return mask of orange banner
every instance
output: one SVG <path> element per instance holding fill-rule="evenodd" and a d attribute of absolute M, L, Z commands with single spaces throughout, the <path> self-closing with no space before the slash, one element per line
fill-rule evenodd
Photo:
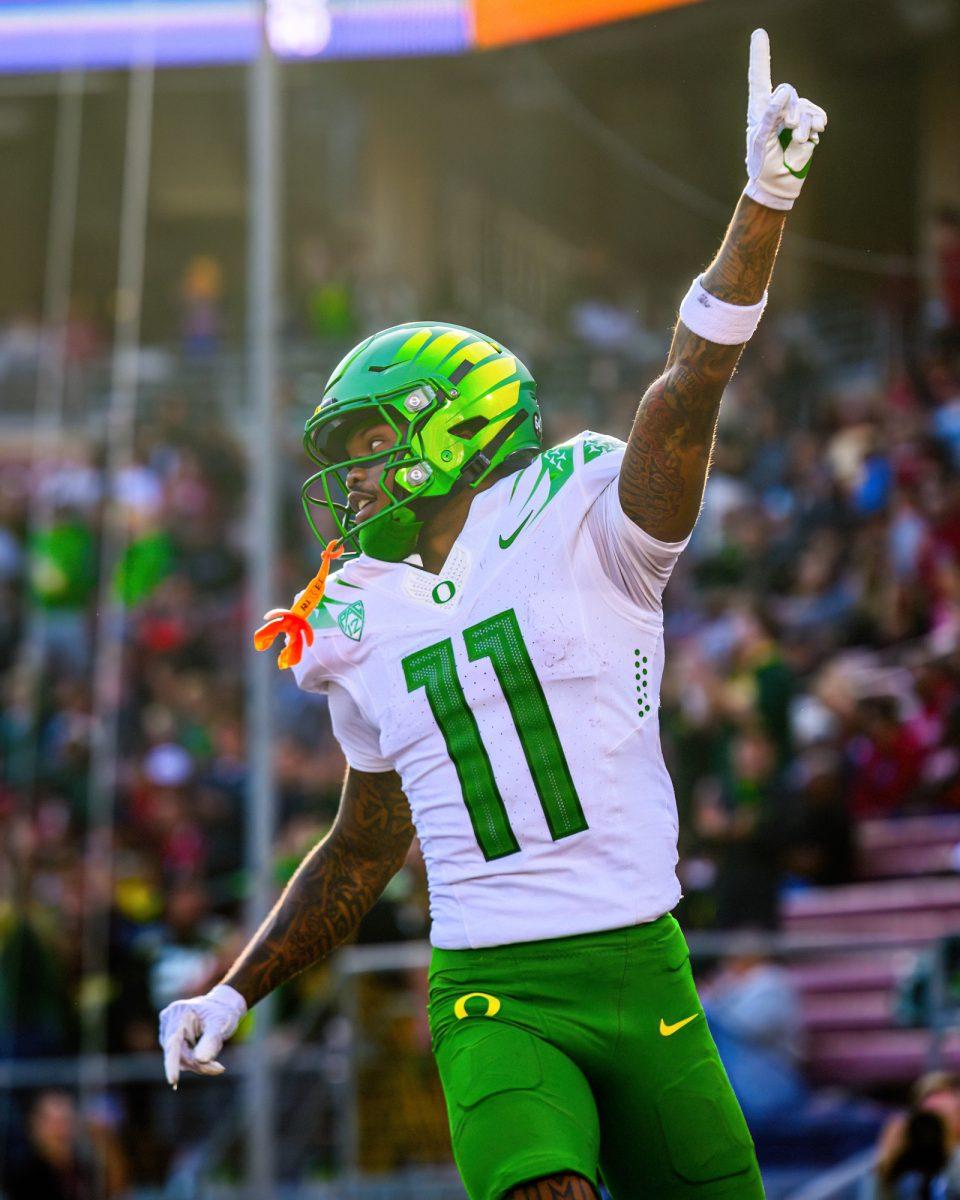
<path fill-rule="evenodd" d="M 516 42 L 551 36 L 592 25 L 623 19 L 696 2 L 698 0 L 473 0 L 476 45 L 481 48 L 490 48 Z"/>

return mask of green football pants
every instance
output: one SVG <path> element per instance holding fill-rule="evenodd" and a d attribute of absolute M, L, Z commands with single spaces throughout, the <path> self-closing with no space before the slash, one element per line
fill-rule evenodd
<path fill-rule="evenodd" d="M 705 1021 L 692 976 L 686 943 L 674 917 L 667 915 L 650 924 L 592 934 L 477 950 L 434 950 L 430 972 L 429 1011 L 432 1040 L 445 1095 L 455 1159 L 471 1200 L 498 1200 L 520 1183 L 560 1172 L 576 1172 L 596 1182 L 600 1174 L 615 1200 L 762 1200 L 763 1191 L 752 1140 Z"/>

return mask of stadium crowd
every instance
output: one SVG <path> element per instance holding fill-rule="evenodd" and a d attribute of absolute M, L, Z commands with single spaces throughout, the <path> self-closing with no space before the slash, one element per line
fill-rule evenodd
<path fill-rule="evenodd" d="M 0 461 L 0 1060 L 68 1055 L 89 1044 L 90 1017 L 105 1010 L 108 1049 L 118 1052 L 155 1051 L 155 1011 L 174 998 L 203 991 L 237 950 L 245 888 L 243 845 L 245 789 L 244 654 L 259 615 L 244 603 L 244 451 L 213 409 L 202 415 L 177 392 L 175 378 L 139 421 L 131 460 L 108 480 L 100 449 L 71 434 L 58 459 L 34 473 L 25 449 Z M 668 649 L 660 722 L 681 813 L 683 918 L 689 927 L 774 928 L 783 889 L 844 882 L 856 877 L 857 823 L 868 817 L 957 810 L 960 802 L 960 365 L 956 331 L 925 338 L 906 364 L 891 371 L 871 340 L 845 364 L 828 355 L 811 321 L 794 318 L 764 326 L 727 395 L 701 520 L 665 597 Z M 629 319 L 596 305 L 571 311 L 574 351 L 536 344 L 529 364 L 540 377 L 547 445 L 589 426 L 624 437 L 661 342 L 646 333 L 638 356 Z M 279 886 L 334 817 L 343 765 L 320 700 L 276 674 L 278 800 L 276 876 Z M 125 605 L 115 815 L 111 830 L 88 828 L 95 729 L 93 701 L 99 534 L 105 518 L 125 533 L 108 591 Z M 300 404 L 294 386 L 285 398 L 283 550 L 275 592 L 284 604 L 314 569 L 319 553 L 300 517 L 296 483 L 307 468 L 299 447 Z M 427 918 L 424 873 L 415 853 L 364 926 L 360 938 L 377 942 L 425 936 Z M 83 925 L 94 910 L 109 931 L 109 956 L 93 968 L 84 957 Z M 142 1131 L 165 1127 L 140 1123 L 135 1172 L 149 1178 L 168 1151 Z M 324 990 L 322 968 L 287 990 L 285 1012 Z M 129 1136 L 132 1106 L 147 1100 L 130 1090 L 111 1120 Z M 33 1122 L 58 1120 L 57 1102 L 48 1098 Z M 324 342 L 325 362 L 341 347 Z"/>

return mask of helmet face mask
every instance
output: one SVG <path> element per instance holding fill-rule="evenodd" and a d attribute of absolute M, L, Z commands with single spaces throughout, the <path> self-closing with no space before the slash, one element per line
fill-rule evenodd
<path fill-rule="evenodd" d="M 435 389 L 430 383 L 425 382 L 412 389 L 403 388 L 396 393 L 336 403 L 336 409 L 325 416 L 326 405 L 321 405 L 307 423 L 303 443 L 308 454 L 321 468 L 341 464 L 351 459 L 347 447 L 348 438 L 363 426 L 376 423 L 384 423 L 394 430 L 398 446 L 415 422 L 409 418 L 437 409 L 440 402 Z M 406 407 L 409 402 L 408 416 L 397 410 Z"/>
<path fill-rule="evenodd" d="M 318 528 L 313 510 L 318 506 L 331 513 L 339 537 L 349 546 L 362 549 L 371 529 L 391 512 L 405 511 L 409 516 L 401 519 L 401 525 L 408 526 L 413 517 L 412 504 L 426 489 L 430 479 L 426 476 L 411 488 L 409 474 L 412 469 L 422 466 L 421 457 L 415 452 L 411 440 L 413 423 L 403 429 L 389 408 L 381 403 L 374 402 L 353 406 L 353 410 L 325 442 L 327 450 L 321 451 L 309 429 L 304 438 L 304 445 L 309 455 L 321 468 L 304 482 L 301 489 L 301 501 L 313 534 L 323 543 L 327 540 Z M 347 500 L 348 491 L 347 476 L 354 466 L 383 465 L 376 486 L 387 498 L 387 506 L 365 521 L 358 521 Z M 386 449 L 363 455 L 349 456 L 345 443 L 356 428 L 373 423 L 383 423 L 392 428 L 396 436 L 395 443 Z M 404 487 L 397 488 L 398 472 L 403 472 Z M 392 473 L 393 491 L 386 481 Z"/>
<path fill-rule="evenodd" d="M 322 401 L 305 427 L 304 448 L 321 469 L 307 480 L 300 493 L 312 531 L 322 540 L 311 509 L 320 503 L 331 513 L 341 540 L 375 557 L 397 562 L 413 551 L 422 521 L 414 510 L 415 503 L 446 497 L 466 486 L 475 487 L 515 452 L 540 450 L 540 423 L 533 379 L 520 361 L 483 335 L 461 327 L 428 323 L 413 323 L 377 333 L 348 354 L 327 383 Z M 346 502 L 346 477 L 352 466 L 384 463 L 378 484 L 388 503 L 372 516 L 358 523 Z M 396 432 L 395 446 L 354 458 L 347 454 L 347 437 L 361 425 L 383 422 Z"/>

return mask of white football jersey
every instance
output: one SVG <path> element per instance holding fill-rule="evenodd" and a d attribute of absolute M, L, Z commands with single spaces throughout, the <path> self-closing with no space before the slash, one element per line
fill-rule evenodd
<path fill-rule="evenodd" d="M 621 510 L 616 483 L 625 444 L 587 431 L 474 497 L 463 529 L 438 576 L 421 569 L 418 558 L 391 564 L 361 554 L 336 573 L 312 622 L 316 636 L 294 673 L 301 688 L 328 693 L 333 727 L 349 763 L 359 770 L 399 772 L 427 864 L 434 946 L 474 948 L 578 934 L 653 921 L 678 903 L 676 805 L 659 740 L 658 701 L 663 665 L 662 591 L 684 543 L 662 543 L 636 527 Z"/>

